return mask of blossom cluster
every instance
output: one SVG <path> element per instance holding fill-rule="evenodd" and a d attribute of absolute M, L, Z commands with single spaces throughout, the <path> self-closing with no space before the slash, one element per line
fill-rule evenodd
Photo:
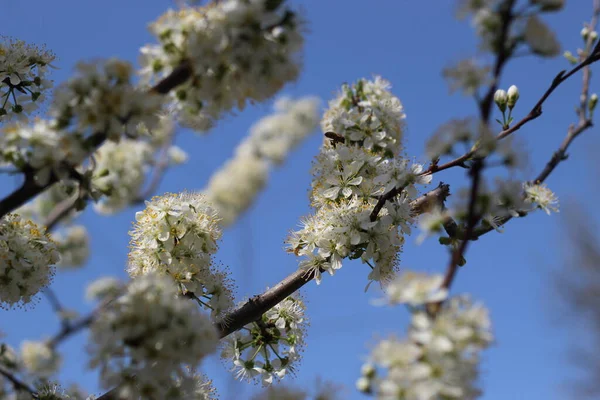
<path fill-rule="evenodd" d="M 54 119 L 57 129 L 64 129 L 68 127 L 80 133 L 93 132 L 91 133 L 103 132 L 110 140 L 118 142 L 123 135 L 132 136 L 137 136 L 137 125 L 142 123 L 150 129 L 158 124 L 158 116 L 164 99 L 158 94 L 137 89 L 131 82 L 133 69 L 130 63 L 113 58 L 101 63 L 78 63 L 77 68 L 77 74 L 56 89 L 52 105 L 49 112 Z"/>
<path fill-rule="evenodd" d="M 281 379 L 287 374 L 293 373 L 300 359 L 306 333 L 305 329 L 308 324 L 305 314 L 305 306 L 303 302 L 298 296 L 294 295 L 287 298 L 268 311 L 258 320 L 249 324 L 225 338 L 221 357 L 228 362 L 233 362 L 233 370 L 237 379 L 244 380 L 260 379 L 263 385 L 269 385 Z"/>
<path fill-rule="evenodd" d="M 0 164 L 15 166 L 16 170 L 34 169 L 34 179 L 41 185 L 46 184 L 53 172 L 63 179 L 69 179 L 69 166 L 76 166 L 83 162 L 98 144 L 94 135 L 102 134 L 112 141 L 117 141 L 125 135 L 136 136 L 138 131 L 134 129 L 140 123 L 144 123 L 149 129 L 159 124 L 158 113 L 162 106 L 162 98 L 158 95 L 141 91 L 131 84 L 131 67 L 128 63 L 114 59 L 103 62 L 86 64 L 82 63 L 77 66 L 78 74 L 56 89 L 54 98 L 49 110 L 50 120 L 37 120 L 30 124 L 15 124 L 4 127 L 0 133 Z"/>
<path fill-rule="evenodd" d="M 21 345 L 21 360 L 23 365 L 32 375 L 46 378 L 56 373 L 61 363 L 61 358 L 59 353 L 45 342 L 24 341 Z"/>
<path fill-rule="evenodd" d="M 26 121 L 29 114 L 40 106 L 46 97 L 47 93 L 54 83 L 47 79 L 48 67 L 52 67 L 51 63 L 55 60 L 54 54 L 47 50 L 26 43 L 20 40 L 16 40 L 0 36 L 0 122 L 15 120 Z"/>
<path fill-rule="evenodd" d="M 217 332 L 207 316 L 203 315 L 193 302 L 180 296 L 178 288 L 170 278 L 155 274 L 147 274 L 133 280 L 126 289 L 124 294 L 102 307 L 90 328 L 90 344 L 91 366 L 100 368 L 101 382 L 106 389 L 119 385 L 119 394 L 124 398 L 166 399 L 164 398 L 187 399 L 184 394 L 190 391 L 190 372 L 188 367 L 193 368 L 206 356 L 216 350 L 218 339 Z"/>
<path fill-rule="evenodd" d="M 17 304 L 28 304 L 40 290 L 49 284 L 54 273 L 54 266 L 59 260 L 59 253 L 56 245 L 45 232 L 34 223 L 16 214 L 8 214 L 0 220 L 0 304 L 4 306 L 13 306 Z"/>
<path fill-rule="evenodd" d="M 401 156 L 404 112 L 400 100 L 389 92 L 390 83 L 377 76 L 373 81 L 362 79 L 353 85 L 345 85 L 337 98 L 332 101 L 321 123 L 326 139 L 313 169 L 314 178 L 310 198 L 316 213 L 303 219 L 301 229 L 291 234 L 287 241 L 291 252 L 304 258 L 298 267 L 314 272 L 317 283 L 321 282 L 321 272 L 327 272 L 332 275 L 341 267 L 343 258 L 360 259 L 371 267 L 369 280 L 383 282 L 393 277 L 398 261 L 397 256 L 403 242 L 403 234 L 409 234 L 412 220 L 410 202 L 417 194 L 416 185 L 430 183 L 431 176 L 424 174 L 421 164 L 411 164 Z M 380 196 L 388 194 L 393 189 L 397 194 L 386 201 L 378 215 L 372 215 Z"/>
<path fill-rule="evenodd" d="M 232 295 L 225 272 L 215 270 L 211 256 L 217 251 L 217 243 L 221 236 L 216 212 L 209 205 L 202 194 L 193 193 L 158 195 L 148 202 L 144 210 L 136 213 L 136 221 L 130 234 L 131 238 L 128 268 L 129 275 L 134 278 L 151 273 L 167 275 L 176 283 L 182 293 L 191 295 L 201 304 L 212 311 L 214 316 L 232 306 Z"/>
<path fill-rule="evenodd" d="M 319 99 L 312 97 L 306 97 L 296 100 L 281 98 L 275 104 L 275 113 L 260 120 L 251 127 L 249 136 L 238 146 L 235 156 L 226 163 L 224 167 L 215 173 L 211 178 L 204 192 L 210 202 L 218 211 L 222 226 L 230 225 L 250 206 L 268 179 L 268 172 L 270 164 L 281 164 L 285 159 L 288 153 L 301 143 L 301 141 L 314 131 L 318 123 L 318 109 Z"/>
<path fill-rule="evenodd" d="M 85 226 L 74 224 L 73 221 L 79 212 L 75 208 L 66 213 L 60 220 L 61 224 L 57 232 L 53 232 L 51 236 L 55 244 L 60 255 L 60 261 L 55 265 L 60 268 L 74 268 L 83 266 L 87 260 L 90 252 L 88 232 Z M 19 208 L 16 212 L 23 218 L 30 219 L 39 225 L 46 224 L 51 220 L 56 217 L 56 210 L 64 207 L 65 202 L 71 205 L 74 200 L 77 193 L 77 185 L 73 180 L 59 182 L 52 186 L 38 196 L 32 201 Z"/>
<path fill-rule="evenodd" d="M 362 369 L 361 377 L 357 382 L 358 389 L 382 399 L 476 399 L 480 393 L 477 384 L 480 353 L 492 343 L 491 325 L 487 309 L 480 304 L 474 303 L 466 296 L 460 296 L 449 299 L 434 313 L 426 309 L 425 304 L 433 304 L 445 300 L 447 293 L 440 289 L 440 277 L 409 273 L 389 284 L 387 293 L 391 304 L 404 303 L 411 304 L 412 318 L 407 339 L 392 337 L 379 341 L 372 351 L 367 362 Z"/>
<path fill-rule="evenodd" d="M 241 109 L 249 101 L 263 101 L 271 97 L 286 83 L 295 79 L 300 71 L 298 53 L 303 43 L 301 32 L 302 24 L 295 13 L 279 1 L 259 0 L 225 0 L 198 7 L 185 7 L 177 11 L 169 10 L 150 26 L 150 30 L 157 38 L 160 44 L 144 46 L 141 50 L 142 78 L 149 83 L 166 76 L 183 63 L 189 63 L 194 75 L 171 95 L 172 106 L 182 124 L 200 131 L 206 131 L 215 119 L 236 107 Z"/>
<path fill-rule="evenodd" d="M 121 139 L 119 143 L 107 142 L 94 153 L 95 166 L 92 178 L 93 187 L 104 195 L 94 204 L 94 209 L 100 214 L 113 214 L 138 201 L 143 194 L 142 189 L 146 182 L 149 172 L 154 168 L 154 174 L 163 173 L 167 167 L 180 164 L 186 161 L 187 155 L 182 149 L 172 144 L 175 133 L 174 119 L 167 115 L 159 115 L 159 120 L 157 124 L 150 128 L 143 124 L 137 125 L 137 131 L 140 137 L 133 139 Z"/>

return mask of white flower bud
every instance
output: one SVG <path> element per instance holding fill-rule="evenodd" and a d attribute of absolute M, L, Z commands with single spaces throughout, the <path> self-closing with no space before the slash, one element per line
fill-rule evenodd
<path fill-rule="evenodd" d="M 375 373 L 375 369 L 373 365 L 369 363 L 365 363 L 361 368 L 361 374 L 366 377 L 373 377 Z"/>
<path fill-rule="evenodd" d="M 507 92 L 507 103 L 510 110 L 514 107 L 520 96 L 517 86 L 513 85 L 511 86 L 510 86 Z"/>
<path fill-rule="evenodd" d="M 595 31 L 591 31 L 589 35 L 590 39 L 591 37 L 592 42 L 596 40 L 598 37 L 598 33 Z"/>
<path fill-rule="evenodd" d="M 177 146 L 171 146 L 168 150 L 169 161 L 171 164 L 176 165 L 182 164 L 186 162 L 188 158 L 188 155 L 184 150 Z"/>
<path fill-rule="evenodd" d="M 587 27 L 583 27 L 580 33 L 583 39 L 586 40 L 590 32 L 588 28 Z"/>
<path fill-rule="evenodd" d="M 364 377 L 360 377 L 356 382 L 356 388 L 361 392 L 366 392 L 369 390 L 370 386 L 370 384 L 369 379 L 368 379 Z"/>
<path fill-rule="evenodd" d="M 495 92 L 494 96 L 494 100 L 499 109 L 503 112 L 506 110 L 507 102 L 508 102 L 507 93 L 505 90 L 500 89 Z"/>
<path fill-rule="evenodd" d="M 563 55 L 569 62 L 573 65 L 577 64 L 578 61 L 576 57 L 569 51 L 565 51 Z"/>
<path fill-rule="evenodd" d="M 588 107 L 590 112 L 594 111 L 595 108 L 598 102 L 598 95 L 595 93 L 591 95 L 589 100 Z"/>
<path fill-rule="evenodd" d="M 41 377 L 48 377 L 54 374 L 58 370 L 61 363 L 61 359 L 59 354 L 55 352 L 52 348 L 45 343 L 32 341 L 24 341 L 21 345 L 21 352 L 23 363 L 29 372 L 30 372 Z"/>

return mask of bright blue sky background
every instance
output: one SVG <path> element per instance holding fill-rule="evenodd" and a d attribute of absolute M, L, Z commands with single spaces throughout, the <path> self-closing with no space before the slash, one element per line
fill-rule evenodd
<path fill-rule="evenodd" d="M 577 372 L 565 362 L 571 335 L 584 326 L 563 329 L 564 317 L 556 297 L 554 274 L 565 253 L 560 249 L 569 201 L 582 198 L 585 204 L 593 204 L 592 193 L 597 171 L 590 160 L 599 144 L 595 127 L 575 142 L 569 159 L 548 181 L 564 203 L 562 215 L 550 217 L 538 212 L 524 220 L 511 222 L 504 234 L 489 234 L 469 247 L 466 267 L 460 271 L 453 293 L 469 292 L 490 308 L 498 343 L 484 354 L 482 373 L 483 399 L 561 399 L 567 396 L 560 385 Z M 406 1 L 298 0 L 309 22 L 303 74 L 296 84 L 288 85 L 282 93 L 294 96 L 317 95 L 327 102 L 343 82 L 379 74 L 393 83 L 393 91 L 405 105 L 408 127 L 406 139 L 408 153 L 423 161 L 424 142 L 440 124 L 452 118 L 470 116 L 477 112 L 471 99 L 458 95 L 450 96 L 439 71 L 446 65 L 473 54 L 477 44 L 468 22 L 457 22 L 453 17 L 454 1 Z M 136 61 L 138 48 L 151 40 L 145 25 L 174 4 L 170 0 L 84 1 L 78 0 L 26 1 L 3 0 L 0 18 L 1 33 L 35 43 L 44 43 L 58 55 L 53 77 L 58 83 L 68 77 L 76 61 L 113 56 Z M 375 337 L 394 332 L 404 336 L 408 314 L 401 308 L 375 308 L 368 303 L 379 295 L 375 287 L 365 294 L 367 267 L 349 261 L 334 278 L 326 277 L 322 285 L 309 284 L 304 291 L 311 321 L 307 347 L 296 381 L 286 380 L 310 388 L 318 376 L 347 386 L 345 399 L 363 398 L 353 389 L 362 361 Z M 277 171 L 251 211 L 225 234 L 218 258 L 230 267 L 239 287 L 238 298 L 253 295 L 274 284 L 296 268 L 296 260 L 282 250 L 287 231 L 297 228 L 299 217 L 308 212 L 309 167 L 322 139 L 316 133 Z M 127 233 L 136 210 L 129 209 L 114 217 L 99 217 L 90 210 L 81 218 L 92 234 L 92 256 L 86 269 L 57 274 L 53 287 L 64 303 L 84 313 L 93 307 L 82 298 L 86 285 L 99 276 L 110 275 L 126 278 Z M 200 189 L 227 158 L 255 120 L 271 111 L 271 104 L 259 104 L 221 122 L 210 135 L 202 137 L 183 131 L 177 140 L 192 156 L 186 165 L 169 171 L 158 192 Z M 527 179 L 540 170 L 564 136 L 568 124 L 576 120 L 572 110 L 578 99 L 580 75 L 560 88 L 546 104 L 544 116 L 516 134 L 532 153 Z M 515 115 L 522 118 L 559 70 L 568 67 L 566 61 L 520 58 L 508 65 L 501 87 L 517 84 L 522 94 Z M 0 328 L 15 347 L 22 339 L 38 339 L 58 331 L 58 322 L 44 299 L 32 310 L 0 311 Z M 571 0 L 563 13 L 547 17 L 564 47 L 574 52 L 581 43 L 579 31 L 591 12 L 591 1 Z M 94 374 L 86 371 L 85 336 L 80 334 L 62 346 L 65 358 L 60 378 L 64 382 L 77 382 L 92 392 L 97 386 Z M 432 239 L 417 247 L 414 236 L 407 239 L 401 263 L 405 268 L 441 271 L 447 263 L 447 252 Z M 257 390 L 253 385 L 235 384 L 216 358 L 205 363 L 205 369 L 214 380 L 222 399 L 244 399 Z M 435 176 L 435 185 L 441 179 L 455 189 L 466 182 L 463 170 L 444 172 Z M 8 192 L 5 179 L 2 193 Z"/>

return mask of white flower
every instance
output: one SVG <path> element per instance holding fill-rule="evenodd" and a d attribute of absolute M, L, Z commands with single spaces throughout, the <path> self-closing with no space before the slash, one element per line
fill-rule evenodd
<path fill-rule="evenodd" d="M 224 274 L 213 271 L 211 257 L 217 250 L 217 242 L 221 236 L 216 213 L 208 204 L 202 194 L 192 193 L 158 195 L 148 202 L 144 210 L 136 213 L 136 222 L 130 234 L 131 240 L 128 269 L 130 276 L 136 277 L 150 273 L 165 274 L 171 277 L 186 292 L 190 292 L 196 296 L 208 298 L 207 307 L 212 308 L 214 314 L 223 311 L 221 305 L 230 304 L 230 290 Z"/>
<path fill-rule="evenodd" d="M 447 297 L 447 290 L 441 286 L 444 279 L 442 275 L 429 275 L 410 272 L 406 272 L 389 283 L 385 287 L 386 294 L 388 301 L 392 304 L 406 303 L 414 307 L 430 303 L 442 301 Z"/>
<path fill-rule="evenodd" d="M 368 369 L 363 369 L 359 387 L 380 399 L 434 399 L 473 400 L 481 394 L 477 386 L 479 353 L 490 345 L 493 339 L 490 322 L 487 310 L 479 304 L 474 304 L 465 296 L 451 299 L 444 303 L 434 317 L 420 310 L 414 310 L 408 338 L 403 340 L 392 338 L 379 340 L 368 358 Z"/>
<path fill-rule="evenodd" d="M 59 260 L 59 255 L 56 244 L 51 240 L 47 234 L 31 221 L 22 219 L 18 214 L 8 214 L 0 220 L 0 304 L 10 306 L 29 303 L 38 292 L 49 284 L 55 270 L 54 266 Z"/>
<path fill-rule="evenodd" d="M 107 298 L 115 297 L 120 294 L 122 290 L 124 285 L 117 278 L 111 277 L 102 277 L 92 282 L 87 286 L 86 293 L 86 298 L 89 300 L 103 300 Z"/>
<path fill-rule="evenodd" d="M 119 143 L 109 142 L 105 143 L 94 155 L 97 164 L 94 171 L 93 184 L 106 195 L 93 205 L 95 210 L 102 214 L 113 214 L 128 206 L 140 193 L 146 179 L 146 175 L 154 159 L 154 150 L 150 143 L 136 139 L 121 139 Z"/>
<path fill-rule="evenodd" d="M 161 109 L 163 101 L 161 95 L 146 92 L 136 88 L 131 84 L 132 68 L 129 63 L 115 59 L 110 59 L 102 62 L 90 63 L 78 63 L 77 68 L 78 74 L 56 89 L 50 113 L 56 119 L 57 129 L 64 129 L 70 127 L 79 132 L 103 132 L 110 140 L 117 141 L 126 133 L 132 137 L 138 133 L 137 125 L 142 123 L 150 130 L 159 124 L 158 114 Z"/>
<path fill-rule="evenodd" d="M 282 379 L 289 373 L 294 373 L 294 369 L 300 358 L 300 353 L 304 345 L 305 330 L 308 322 L 305 316 L 305 305 L 298 296 L 290 296 L 263 315 L 260 320 L 246 325 L 243 329 L 225 338 L 221 355 L 224 360 L 232 362 L 232 369 L 237 379 L 249 381 L 259 377 L 263 385 L 267 386 Z"/>
<path fill-rule="evenodd" d="M 182 123 L 204 131 L 224 113 L 236 108 L 242 109 L 248 101 L 263 101 L 271 97 L 286 83 L 297 78 L 300 67 L 297 55 L 302 48 L 303 40 L 301 35 L 302 23 L 293 11 L 278 2 L 228 0 L 201 7 L 185 7 L 177 11 L 169 10 L 149 27 L 161 44 L 142 47 L 142 77 L 149 82 L 153 82 L 167 75 L 184 60 L 190 62 L 194 75 L 172 95 L 173 107 Z"/>
<path fill-rule="evenodd" d="M 389 91 L 391 86 L 389 82 L 377 76 L 371 81 L 362 79 L 351 86 L 345 85 L 338 97 L 329 102 L 329 108 L 326 112 L 321 123 L 322 131 L 327 132 L 333 132 L 345 138 L 346 144 L 359 143 L 366 149 L 381 154 L 386 154 L 390 156 L 398 155 L 402 147 L 405 114 L 401 101 Z"/>
<path fill-rule="evenodd" d="M 26 341 L 21 342 L 21 357 L 23 364 L 28 371 L 33 374 L 40 377 L 47 378 L 57 372 L 61 363 L 61 359 L 60 355 L 46 343 L 42 342 Z"/>
<path fill-rule="evenodd" d="M 18 169 L 28 166 L 35 169 L 34 179 L 42 186 L 47 183 L 51 173 L 57 173 L 61 178 L 66 174 L 62 173 L 62 163 L 66 162 L 73 165 L 79 164 L 85 157 L 85 153 L 82 140 L 75 135 L 56 129 L 56 121 L 50 120 L 35 120 L 31 125 L 15 124 L 4 127 L 0 133 L 0 161 L 14 165 Z"/>
<path fill-rule="evenodd" d="M 208 185 L 203 191 L 209 200 L 218 211 L 221 218 L 220 224 L 224 227 L 232 224 L 250 206 L 266 183 L 268 176 L 270 163 L 281 164 L 289 152 L 294 148 L 316 128 L 318 116 L 317 112 L 318 100 L 312 97 L 306 97 L 298 100 L 292 100 L 288 98 L 281 98 L 275 105 L 276 113 L 260 120 L 251 128 L 249 137 L 239 145 L 233 158 L 226 162 L 222 169 L 213 174 Z"/>
<path fill-rule="evenodd" d="M 194 367 L 206 356 L 215 351 L 218 341 L 218 335 L 209 318 L 200 313 L 196 304 L 178 295 L 178 289 L 170 278 L 153 274 L 149 274 L 135 279 L 129 284 L 125 294 L 110 303 L 100 311 L 90 327 L 90 344 L 91 366 L 100 368 L 102 372 L 101 381 L 103 387 L 108 388 L 119 385 L 120 395 L 126 398 L 133 398 L 143 394 L 143 398 L 156 399 L 168 398 L 167 393 L 186 372 L 184 364 Z M 134 384 L 130 378 L 133 374 L 136 378 Z"/>
<path fill-rule="evenodd" d="M 0 96 L 3 100 L 0 110 L 0 122 L 5 122 L 16 119 L 25 122 L 29 114 L 37 108 L 44 101 L 46 94 L 52 86 L 52 81 L 46 79 L 48 68 L 55 59 L 54 54 L 44 48 L 39 48 L 21 41 L 2 37 L 0 41 Z"/>
<path fill-rule="evenodd" d="M 533 203 L 539 208 L 545 211 L 549 216 L 552 211 L 557 212 L 559 211 L 558 204 L 558 198 L 544 183 L 536 184 L 526 183 L 524 187 L 526 198 L 525 200 L 529 203 Z"/>

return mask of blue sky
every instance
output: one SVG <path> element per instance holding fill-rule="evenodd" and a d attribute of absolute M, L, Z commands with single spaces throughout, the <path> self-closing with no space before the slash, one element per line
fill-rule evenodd
<path fill-rule="evenodd" d="M 570 158 L 547 181 L 563 202 L 561 214 L 550 217 L 541 212 L 510 223 L 503 234 L 491 233 L 471 245 L 466 256 L 468 264 L 460 271 L 452 293 L 467 292 L 490 307 L 497 343 L 483 355 L 482 374 L 483 399 L 561 399 L 567 397 L 562 385 L 578 371 L 567 363 L 567 352 L 576 331 L 584 328 L 571 323 L 568 330 L 555 288 L 555 274 L 566 255 L 562 242 L 569 207 L 590 207 L 591 219 L 598 216 L 592 207 L 597 168 L 592 159 L 599 143 L 596 128 L 592 128 L 574 143 Z M 378 74 L 393 82 L 393 92 L 403 101 L 407 115 L 406 153 L 423 162 L 425 141 L 444 121 L 476 114 L 473 100 L 457 94 L 450 97 L 440 69 L 476 52 L 476 40 L 468 23 L 453 19 L 454 2 L 309 0 L 297 2 L 309 22 L 302 77 L 281 92 L 290 96 L 318 95 L 325 105 L 342 83 Z M 68 77 L 76 61 L 115 56 L 136 62 L 139 47 L 152 40 L 145 26 L 175 3 L 168 0 L 89 1 L 73 0 L 3 0 L 0 18 L 1 34 L 45 45 L 59 56 L 53 77 L 58 83 Z M 353 389 L 363 358 L 376 338 L 393 333 L 404 336 L 409 314 L 402 308 L 373 307 L 369 301 L 380 296 L 374 285 L 365 295 L 367 269 L 359 263 L 347 262 L 337 276 L 325 278 L 321 286 L 310 283 L 303 291 L 311 320 L 306 351 L 296 379 L 286 381 L 306 388 L 313 385 L 318 376 L 346 386 L 345 399 L 363 398 Z M 282 250 L 287 232 L 297 227 L 299 217 L 307 213 L 311 158 L 317 153 L 322 138 L 316 133 L 280 168 L 274 171 L 268 186 L 251 210 L 233 227 L 225 232 L 218 258 L 230 268 L 238 287 L 238 300 L 271 287 L 297 267 L 296 259 Z M 84 314 L 93 307 L 82 298 L 86 285 L 99 276 L 111 275 L 124 278 L 129 229 L 136 209 L 129 209 L 113 217 L 99 217 L 90 208 L 81 218 L 92 235 L 92 255 L 86 268 L 57 274 L 53 287 L 63 302 Z M 215 169 L 231 156 L 234 146 L 243 138 L 252 123 L 271 110 L 271 102 L 254 106 L 224 119 L 207 137 L 184 131 L 178 137 L 178 144 L 190 152 L 190 162 L 167 173 L 159 192 L 201 189 Z M 526 179 L 538 173 L 564 137 L 569 124 L 576 121 L 573 111 L 581 85 L 579 75 L 557 90 L 544 107 L 544 115 L 517 133 L 522 145 L 532 153 Z M 523 117 L 559 70 L 569 67 L 562 58 L 547 60 L 530 58 L 519 58 L 508 65 L 500 87 L 518 84 L 521 94 L 515 117 Z M 0 311 L 0 328 L 15 347 L 22 339 L 39 339 L 58 331 L 58 322 L 44 299 L 33 310 Z M 564 12 L 545 18 L 557 33 L 563 47 L 574 52 L 581 43 L 579 31 L 591 13 L 591 1 L 569 1 Z M 90 391 L 97 391 L 96 374 L 86 371 L 85 335 L 78 335 L 62 346 L 64 361 L 60 377 L 63 382 L 77 382 Z M 442 272 L 449 256 L 434 238 L 417 247 L 414 236 L 408 239 L 400 262 L 404 268 Z M 217 358 L 204 362 L 205 370 L 214 380 L 222 399 L 242 399 L 259 390 L 253 385 L 235 383 Z M 464 170 L 452 170 L 435 175 L 434 182 L 450 182 L 453 192 L 466 183 Z M 8 192 L 13 181 L 3 180 L 2 194 Z M 600 86 L 593 80 L 592 91 Z"/>

